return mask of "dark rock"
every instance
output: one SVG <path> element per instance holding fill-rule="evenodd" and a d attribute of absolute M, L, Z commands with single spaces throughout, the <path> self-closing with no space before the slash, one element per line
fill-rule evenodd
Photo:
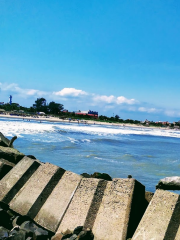
<path fill-rule="evenodd" d="M 78 239 L 81 240 L 93 240 L 94 238 L 94 236 L 91 230 L 89 229 L 88 228 L 85 232 L 85 230 L 80 232 L 79 236 L 78 234 Z"/>
<path fill-rule="evenodd" d="M 9 234 L 9 230 L 1 226 L 0 227 L 0 240 L 4 240 L 8 238 Z"/>
<path fill-rule="evenodd" d="M 39 240 L 48 240 L 49 236 L 49 235 L 48 231 L 45 230 L 39 227 L 38 227 L 33 234 L 34 239 Z"/>
<path fill-rule="evenodd" d="M 62 240 L 65 239 L 71 238 L 70 237 L 74 234 L 70 233 L 72 234 L 65 234 L 62 238 Z"/>
<path fill-rule="evenodd" d="M 1 158 L 0 161 L 0 179 L 1 179 L 13 168 L 15 164 L 12 163 L 6 160 Z"/>
<path fill-rule="evenodd" d="M 0 226 L 2 226 L 10 230 L 11 228 L 12 230 L 13 225 L 12 227 L 11 217 L 5 210 L 1 209 L 0 210 Z"/>
<path fill-rule="evenodd" d="M 63 233 L 64 237 L 63 235 L 62 240 L 65 239 L 71 238 L 70 237 L 74 234 L 68 229 L 64 232 Z"/>
<path fill-rule="evenodd" d="M 90 176 L 93 178 L 104 179 L 105 180 L 112 181 L 112 178 L 108 175 L 109 174 L 96 172 Z"/>
<path fill-rule="evenodd" d="M 77 235 L 75 234 L 74 234 L 68 239 L 71 240 L 76 240 L 77 239 Z"/>
<path fill-rule="evenodd" d="M 32 155 L 25 155 L 28 157 L 32 159 L 36 159 L 36 157 Z"/>
<path fill-rule="evenodd" d="M 79 226 L 75 228 L 73 232 L 73 234 L 79 235 L 78 234 L 83 230 L 83 226 Z"/>
<path fill-rule="evenodd" d="M 24 154 L 19 152 L 19 151 L 13 148 L 8 147 L 4 147 L 0 146 L 0 158 L 2 158 L 16 164 L 17 163 L 24 157 Z"/>
<path fill-rule="evenodd" d="M 86 178 L 91 178 L 91 175 L 87 173 L 83 173 L 80 175 Z"/>
<path fill-rule="evenodd" d="M 128 175 L 128 178 L 132 178 L 132 175 Z"/>
<path fill-rule="evenodd" d="M 14 232 L 14 235 L 9 237 L 9 239 L 14 240 L 26 240 L 27 235 L 26 231 L 22 230 L 21 230 Z"/>
<path fill-rule="evenodd" d="M 12 223 L 14 228 L 16 226 L 20 226 L 23 222 L 28 221 L 29 221 L 29 218 L 26 216 L 17 216 L 13 219 Z"/>
<path fill-rule="evenodd" d="M 63 236 L 63 234 L 62 233 L 58 233 L 52 237 L 51 240 L 61 240 Z"/>
<path fill-rule="evenodd" d="M 14 239 L 13 238 L 19 231 L 19 227 L 15 226 L 17 227 L 15 227 L 10 231 L 9 236 L 10 239 Z"/>
<path fill-rule="evenodd" d="M 163 179 L 160 180 L 156 186 L 156 189 L 172 190 L 180 190 L 180 177 L 176 176 L 172 176 L 174 177 L 167 177 Z"/>
<path fill-rule="evenodd" d="M 154 195 L 154 193 L 146 191 L 145 194 L 145 199 L 149 204 L 152 199 Z"/>
<path fill-rule="evenodd" d="M 45 230 L 39 227 L 34 223 L 30 221 L 26 221 L 24 222 L 20 225 L 20 229 L 26 231 L 28 235 L 29 236 L 34 238 L 32 239 L 40 240 L 42 240 L 40 239 L 44 240 L 48 239 L 49 235 L 48 231 Z"/>

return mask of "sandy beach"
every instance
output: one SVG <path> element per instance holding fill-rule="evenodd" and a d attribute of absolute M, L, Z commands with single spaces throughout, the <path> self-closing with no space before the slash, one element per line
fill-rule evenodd
<path fill-rule="evenodd" d="M 34 116 L 29 116 L 23 117 L 25 116 L 20 116 L 5 114 L 0 114 L 0 117 L 6 118 L 10 118 L 21 119 L 25 121 L 30 121 L 32 120 L 40 122 L 46 121 L 53 122 L 63 122 L 75 124 L 81 123 L 82 124 L 92 125 L 96 124 L 101 125 L 118 126 L 123 127 L 133 127 L 142 128 L 146 128 L 151 129 L 149 128 L 156 129 L 160 127 L 150 127 L 142 125 L 131 124 L 125 123 L 113 123 L 103 122 L 91 120 L 75 120 L 63 119 L 51 116 L 46 117 L 44 116 L 32 117 Z M 159 129 L 167 129 L 166 127 L 162 127 Z"/>

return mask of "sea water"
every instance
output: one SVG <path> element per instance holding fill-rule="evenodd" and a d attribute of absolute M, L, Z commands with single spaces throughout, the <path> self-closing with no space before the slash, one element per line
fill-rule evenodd
<path fill-rule="evenodd" d="M 14 119 L 0 118 L 0 130 L 6 137 L 10 138 L 15 135 L 19 137 L 14 143 L 15 148 L 27 155 L 33 155 L 43 162 L 49 162 L 56 165 L 79 174 L 84 172 L 93 174 L 95 171 L 107 173 L 114 178 L 126 178 L 129 174 L 146 186 L 147 191 L 155 192 L 155 187 L 159 180 L 168 176 L 180 176 L 180 131 L 156 128 L 149 128 L 118 126 L 111 126 L 95 124 L 89 125 L 85 124 L 69 123 L 60 122 L 60 123 L 44 121 L 42 122 L 34 120 L 28 121 L 25 119 Z"/>

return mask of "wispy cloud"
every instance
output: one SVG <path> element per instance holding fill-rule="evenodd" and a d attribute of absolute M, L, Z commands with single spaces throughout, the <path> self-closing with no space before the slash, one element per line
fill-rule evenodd
<path fill-rule="evenodd" d="M 64 97 L 75 97 L 84 96 L 88 94 L 88 93 L 82 90 L 77 89 L 73 88 L 63 88 L 63 89 L 57 92 L 53 92 L 54 95 Z"/>
<path fill-rule="evenodd" d="M 109 103 L 107 104 L 113 103 L 118 105 L 122 104 L 126 104 L 130 105 L 138 103 L 138 101 L 134 99 L 127 99 L 126 97 L 122 96 L 116 97 L 112 95 L 108 96 L 104 95 L 96 95 L 98 96 L 94 96 L 93 99 L 96 102 L 100 102 Z"/>

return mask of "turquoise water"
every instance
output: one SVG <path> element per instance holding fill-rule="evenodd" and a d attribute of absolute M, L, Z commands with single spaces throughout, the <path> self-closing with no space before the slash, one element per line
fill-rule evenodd
<path fill-rule="evenodd" d="M 31 121 L 15 119 L 0 118 L 0 130 L 5 136 L 10 137 L 17 135 L 18 139 L 14 142 L 14 147 L 25 154 L 29 154 L 33 155 L 40 160 L 44 162 L 49 162 L 71 171 L 81 174 L 82 172 L 92 173 L 96 171 L 108 173 L 114 178 L 125 178 L 130 174 L 139 181 L 146 186 L 146 191 L 155 191 L 155 186 L 161 178 L 180 175 L 180 155 L 179 151 L 180 139 L 180 131 L 171 130 L 140 128 L 96 125 L 90 125 L 71 123 L 59 123 Z"/>

